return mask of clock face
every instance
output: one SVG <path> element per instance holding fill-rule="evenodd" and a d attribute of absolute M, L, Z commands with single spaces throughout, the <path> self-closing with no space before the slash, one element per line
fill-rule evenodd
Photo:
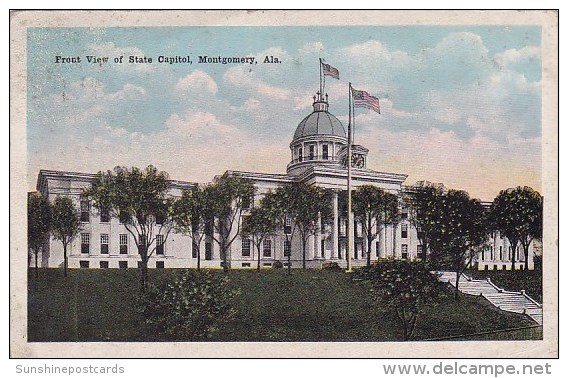
<path fill-rule="evenodd" d="M 361 155 L 356 154 L 358 155 L 352 155 L 352 167 L 359 168 L 363 168 L 364 166 L 364 157 Z"/>

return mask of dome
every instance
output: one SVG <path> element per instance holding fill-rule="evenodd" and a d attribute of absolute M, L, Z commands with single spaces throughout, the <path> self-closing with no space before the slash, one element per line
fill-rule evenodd
<path fill-rule="evenodd" d="M 345 130 L 341 122 L 333 115 L 326 111 L 314 111 L 300 122 L 294 134 L 294 140 L 304 137 L 316 135 L 332 135 L 345 138 L 346 134 Z"/>

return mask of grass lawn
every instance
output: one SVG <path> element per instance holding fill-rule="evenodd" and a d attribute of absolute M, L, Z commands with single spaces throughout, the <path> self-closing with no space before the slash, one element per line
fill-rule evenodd
<path fill-rule="evenodd" d="M 525 290 L 527 294 L 538 302 L 542 304 L 542 270 L 513 271 L 492 270 L 484 271 L 473 270 L 465 273 L 476 279 L 486 279 L 488 276 L 494 284 L 503 289 L 511 291 L 518 291 Z"/>
<path fill-rule="evenodd" d="M 237 318 L 226 324 L 209 341 L 402 341 L 401 329 L 393 313 L 371 299 L 368 282 L 351 280 L 350 276 L 341 272 L 313 270 L 293 270 L 290 277 L 283 271 L 268 270 L 260 272 L 239 270 L 228 272 L 232 286 L 240 288 L 241 294 L 236 300 Z M 152 341 L 153 337 L 144 333 L 144 321 L 137 309 L 138 281 L 136 270 L 70 270 L 68 278 L 63 278 L 63 270 L 41 269 L 38 280 L 30 270 L 28 286 L 28 341 Z M 428 308 L 419 320 L 414 336 L 415 340 L 473 333 L 532 325 L 524 316 L 499 311 L 483 299 L 463 295 L 457 302 L 450 298 L 442 305 Z M 179 273 L 168 269 L 150 271 L 150 282 L 157 282 Z"/>

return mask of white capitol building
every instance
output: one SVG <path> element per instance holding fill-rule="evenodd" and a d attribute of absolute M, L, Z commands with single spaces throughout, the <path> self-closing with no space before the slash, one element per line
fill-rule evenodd
<path fill-rule="evenodd" d="M 298 124 L 290 145 L 291 159 L 284 174 L 273 174 L 237 171 L 231 173 L 250 179 L 256 187 L 255 204 L 268 191 L 289 182 L 296 181 L 317 185 L 332 191 L 333 221 L 308 238 L 307 267 L 318 268 L 330 260 L 346 266 L 347 235 L 347 213 L 346 206 L 347 170 L 340 162 L 340 150 L 347 145 L 346 129 L 330 111 L 327 97 L 319 93 L 314 97 L 313 111 Z M 41 170 L 38 175 L 37 190 L 53 201 L 58 195 L 71 197 L 81 211 L 82 231 L 68 248 L 69 268 L 136 268 L 140 260 L 135 240 L 118 220 L 99 213 L 81 194 L 95 178 L 95 174 L 59 171 Z M 416 231 L 407 219 L 406 209 L 401 208 L 402 219 L 398 224 L 385 226 L 373 242 L 371 250 L 367 251 L 367 244 L 360 226 L 356 222 L 353 228 L 353 266 L 365 264 L 368 252 L 373 260 L 380 258 L 419 259 L 422 255 L 422 248 Z M 189 268 L 197 266 L 197 256 L 190 237 L 172 232 L 164 243 L 156 249 L 149 262 L 149 268 Z M 354 188 L 363 185 L 372 185 L 399 195 L 405 189 L 406 174 L 375 171 L 367 167 L 367 148 L 355 144 L 353 151 L 355 166 L 352 170 L 352 184 Z M 480 253 L 475 264 L 480 269 L 511 269 L 511 254 L 516 253 L 516 269 L 533 269 L 533 255 L 542 247 L 533 242 L 529 250 L 529 261 L 524 261 L 524 254 L 521 247 L 516 251 L 512 251 L 507 240 L 495 232 L 488 249 Z M 290 246 L 286 244 L 285 229 L 265 240 L 261 252 L 261 266 L 270 267 L 278 260 L 287 263 L 286 251 L 291 251 L 292 267 L 302 267 L 302 250 L 300 238 L 295 235 Z M 256 251 L 250 239 L 238 237 L 231 245 L 226 259 L 232 268 L 256 267 L 257 258 Z M 38 263 L 41 267 L 59 267 L 63 265 L 63 247 L 61 242 L 50 237 L 40 252 Z M 222 262 L 219 247 L 210 236 L 206 236 L 200 247 L 202 268 L 220 268 Z M 191 182 L 171 180 L 171 195 L 180 196 L 183 190 L 198 184 Z M 32 267 L 35 259 L 30 259 Z M 158 245 L 161 239 L 158 235 Z"/>

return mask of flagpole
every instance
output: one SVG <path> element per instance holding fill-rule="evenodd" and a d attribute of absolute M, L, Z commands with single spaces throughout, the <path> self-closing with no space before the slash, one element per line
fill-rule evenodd
<path fill-rule="evenodd" d="M 322 64 L 322 60 L 323 59 L 319 58 L 320 76 L 320 99 L 319 97 L 318 101 L 321 100 L 321 96 L 323 96 L 323 79 Z"/>
<path fill-rule="evenodd" d="M 347 267 L 347 272 L 352 272 L 351 262 L 352 250 L 352 241 L 351 237 L 352 231 L 352 206 L 351 183 L 352 178 L 351 175 L 351 169 L 352 151 L 351 147 L 352 141 L 352 90 L 351 83 L 349 83 L 349 119 L 348 123 L 347 160 L 347 167 L 348 171 L 347 180 L 347 225 L 346 229 L 347 233 L 347 249 L 346 253 Z"/>

